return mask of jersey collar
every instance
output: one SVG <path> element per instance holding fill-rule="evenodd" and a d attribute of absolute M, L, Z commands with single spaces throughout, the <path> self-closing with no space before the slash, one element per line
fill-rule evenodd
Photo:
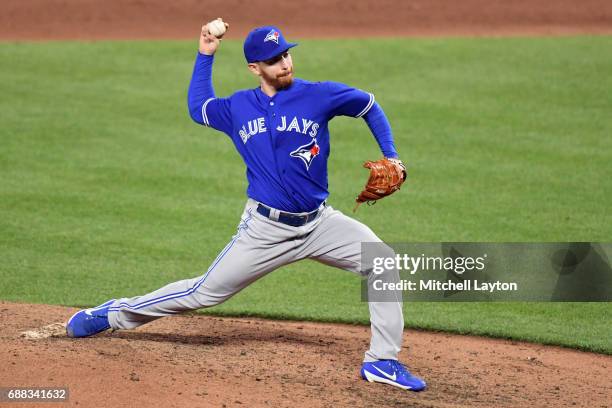
<path fill-rule="evenodd" d="M 289 87 L 279 90 L 275 95 L 271 97 L 264 93 L 261 89 L 261 87 L 258 87 L 254 89 L 259 98 L 265 102 L 268 102 L 273 100 L 278 96 L 283 94 L 289 91 L 292 91 L 296 89 L 302 81 L 298 78 L 294 78 L 294 79 L 292 83 Z"/>

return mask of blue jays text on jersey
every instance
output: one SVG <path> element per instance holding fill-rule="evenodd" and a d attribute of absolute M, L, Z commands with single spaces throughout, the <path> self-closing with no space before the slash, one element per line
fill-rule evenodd
<path fill-rule="evenodd" d="M 299 118 L 296 116 L 289 120 L 284 115 L 280 117 L 281 124 L 274 129 L 278 132 L 290 132 L 294 131 L 309 135 L 314 138 L 317 134 L 320 124 L 311 120 L 303 118 Z M 247 125 L 242 125 L 238 132 L 239 135 L 244 143 L 248 141 L 250 137 L 260 133 L 264 133 L 269 131 L 266 124 L 266 117 L 260 117 L 256 119 L 250 120 Z"/>
<path fill-rule="evenodd" d="M 335 82 L 311 82 L 296 78 L 290 86 L 280 90 L 272 97 L 265 94 L 260 88 L 241 90 L 226 98 L 216 98 L 212 85 L 212 65 L 214 57 L 198 53 L 189 92 L 189 107 L 192 118 L 197 122 L 223 132 L 229 136 L 246 164 L 248 185 L 247 194 L 250 198 L 282 211 L 298 213 L 311 211 L 317 208 L 328 196 L 327 160 L 330 153 L 330 139 L 328 123 L 335 116 L 361 117 L 369 113 L 376 104 L 372 94 Z M 388 157 L 397 157 L 390 128 L 384 133 L 373 131 L 381 127 L 368 122 L 384 154 Z"/>

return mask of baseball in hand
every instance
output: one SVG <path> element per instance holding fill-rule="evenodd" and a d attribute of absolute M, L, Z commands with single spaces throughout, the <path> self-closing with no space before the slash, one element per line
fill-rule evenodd
<path fill-rule="evenodd" d="M 225 34 L 226 30 L 226 26 L 222 19 L 221 18 L 217 18 L 217 19 L 207 23 L 207 27 L 210 34 L 214 35 L 215 37 L 220 38 Z"/>

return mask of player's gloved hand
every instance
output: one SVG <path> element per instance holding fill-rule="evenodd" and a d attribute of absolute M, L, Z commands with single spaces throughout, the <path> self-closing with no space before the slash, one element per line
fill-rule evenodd
<path fill-rule="evenodd" d="M 207 55 L 214 55 L 214 54 L 219 46 L 221 39 L 216 37 L 209 32 L 207 23 L 202 26 L 201 33 L 199 41 L 199 53 Z M 224 23 L 226 27 L 226 31 L 229 27 L 229 23 Z"/>
<path fill-rule="evenodd" d="M 393 158 L 384 158 L 377 161 L 366 161 L 362 167 L 370 169 L 370 175 L 364 189 L 356 199 L 356 205 L 353 210 L 355 212 L 360 204 L 364 202 L 371 204 L 399 190 L 405 180 L 407 175 L 405 166 L 401 160 Z"/>

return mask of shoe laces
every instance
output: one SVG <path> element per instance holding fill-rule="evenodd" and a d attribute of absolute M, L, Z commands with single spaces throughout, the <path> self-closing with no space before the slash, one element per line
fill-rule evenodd
<path fill-rule="evenodd" d="M 396 372 L 406 377 L 410 377 L 411 375 L 407 368 L 398 361 L 396 360 L 391 360 L 391 365 Z"/>

